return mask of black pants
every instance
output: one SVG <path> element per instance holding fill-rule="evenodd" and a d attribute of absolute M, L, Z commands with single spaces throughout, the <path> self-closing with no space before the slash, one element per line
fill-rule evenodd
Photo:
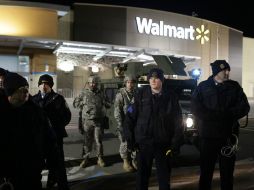
<path fill-rule="evenodd" d="M 220 173 L 221 190 L 233 190 L 233 175 L 236 156 L 234 155 L 231 157 L 226 157 L 221 155 L 221 148 L 226 145 L 226 139 L 213 139 L 201 138 L 200 145 L 200 175 L 199 186 L 199 190 L 211 190 L 211 187 L 215 165 L 218 158 L 219 163 Z"/>
<path fill-rule="evenodd" d="M 22 189 L 29 190 L 42 190 L 41 175 L 41 169 L 32 169 L 33 166 L 28 163 L 26 164 L 27 168 L 25 168 L 21 166 L 12 170 L 11 169 L 12 173 L 6 177 L 4 177 L 8 183 L 11 183 L 14 189 L 17 190 L 24 190 Z M 5 180 L 1 177 L 0 178 L 0 185 L 4 185 L 3 184 Z M 5 186 L 6 190 L 11 188 L 8 188 Z"/>
<path fill-rule="evenodd" d="M 69 189 L 68 184 L 66 172 L 64 157 L 63 143 L 63 139 L 62 138 L 58 138 L 60 139 L 57 139 L 58 151 L 57 159 L 56 160 L 54 159 L 50 160 L 49 158 L 49 166 L 50 164 L 48 178 L 48 183 L 53 182 L 57 182 L 58 186 L 58 189 L 64 190 Z"/>
<path fill-rule="evenodd" d="M 137 154 L 138 169 L 137 174 L 137 185 L 136 189 L 139 190 L 148 190 L 149 178 L 151 174 L 152 165 L 153 163 L 153 159 L 155 159 L 155 163 L 157 171 L 157 177 L 159 185 L 159 190 L 170 190 L 170 174 L 171 170 L 170 159 L 170 155 L 166 156 L 166 152 L 169 147 L 165 146 L 151 144 L 149 145 L 139 145 L 139 150 Z"/>

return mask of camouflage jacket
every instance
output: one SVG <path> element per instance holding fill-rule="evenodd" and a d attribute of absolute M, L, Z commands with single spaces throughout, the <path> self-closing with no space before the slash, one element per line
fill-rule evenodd
<path fill-rule="evenodd" d="M 116 120 L 117 124 L 117 127 L 120 128 L 122 127 L 125 116 L 126 113 L 129 105 L 134 103 L 134 91 L 130 92 L 127 91 L 126 88 L 121 88 L 116 95 L 114 106 L 114 116 Z"/>
<path fill-rule="evenodd" d="M 102 92 L 99 90 L 98 89 L 94 92 L 89 89 L 84 89 L 84 90 L 79 96 L 75 98 L 73 104 L 74 108 L 79 108 L 82 112 L 82 118 L 85 119 L 96 119 L 101 118 L 105 116 L 105 109 L 106 101 L 104 97 Z"/>

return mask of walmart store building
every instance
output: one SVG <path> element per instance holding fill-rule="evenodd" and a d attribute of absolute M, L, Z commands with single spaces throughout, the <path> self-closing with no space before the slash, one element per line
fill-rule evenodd
<path fill-rule="evenodd" d="M 0 51 L 0 67 L 4 66 L 13 71 L 19 72 L 28 78 L 31 90 L 36 93 L 38 77 L 43 73 L 48 73 L 55 77 L 55 88 L 60 92 L 70 92 L 73 96 L 73 92 L 79 91 L 84 85 L 89 74 L 96 72 L 103 78 L 112 78 L 111 64 L 141 61 L 146 62 L 151 62 L 151 55 L 163 55 L 181 57 L 186 64 L 186 71 L 195 68 L 199 68 L 203 71 L 200 80 L 205 80 L 211 74 L 210 63 L 217 59 L 225 59 L 231 64 L 231 78 L 242 84 L 243 78 L 247 81 L 245 88 L 248 96 L 253 96 L 253 86 L 254 82 L 248 74 L 254 68 L 248 67 L 252 55 L 247 51 L 251 45 L 251 39 L 244 39 L 242 32 L 223 25 L 199 18 L 162 11 L 141 8 L 85 4 L 74 4 L 72 9 L 64 6 L 38 5 L 34 3 L 28 6 L 23 4 L 15 5 L 0 5 Z M 21 11 L 14 17 L 10 18 L 10 10 Z M 243 75 L 243 67 L 247 68 L 245 79 Z M 16 26 L 20 31 L 13 32 Z M 4 27 L 4 23 L 8 25 L 9 30 Z"/>
<path fill-rule="evenodd" d="M 242 65 L 242 43 L 243 37 L 241 32 L 225 26 L 205 20 L 193 17 L 172 13 L 147 9 L 124 7 L 119 7 L 84 5 L 76 5 L 74 8 L 74 40 L 80 41 L 101 43 L 108 44 L 113 44 L 131 47 L 138 47 L 147 49 L 148 53 L 161 54 L 172 55 L 184 58 L 189 65 L 193 64 L 198 67 L 202 68 L 203 74 L 201 80 L 207 78 L 211 73 L 209 63 L 217 59 L 226 59 L 232 65 L 232 75 L 235 80 L 241 81 Z"/>

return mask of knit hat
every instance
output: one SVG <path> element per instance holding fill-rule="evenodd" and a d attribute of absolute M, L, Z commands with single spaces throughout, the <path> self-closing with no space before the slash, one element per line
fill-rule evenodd
<path fill-rule="evenodd" d="M 27 80 L 22 76 L 16 73 L 8 72 L 6 76 L 5 75 L 5 80 L 3 81 L 3 85 L 5 92 L 7 96 L 11 96 L 15 91 L 22 87 L 29 86 Z"/>
<path fill-rule="evenodd" d="M 163 83 L 164 79 L 164 73 L 161 69 L 157 68 L 152 68 L 149 72 L 148 77 L 147 75 L 147 80 L 148 80 L 152 77 L 159 78 Z"/>
<path fill-rule="evenodd" d="M 43 83 L 45 83 L 49 85 L 50 87 L 51 88 L 52 88 L 54 84 L 53 79 L 53 77 L 47 74 L 43 74 L 45 75 L 41 75 L 38 82 L 38 86 L 39 86 Z"/>
<path fill-rule="evenodd" d="M 0 76 L 5 76 L 6 75 L 8 71 L 0 67 Z"/>
<path fill-rule="evenodd" d="M 230 72 L 230 65 L 224 60 L 218 60 L 214 61 L 214 62 L 210 64 L 212 68 L 212 72 L 213 76 L 216 76 L 220 71 L 228 69 Z"/>

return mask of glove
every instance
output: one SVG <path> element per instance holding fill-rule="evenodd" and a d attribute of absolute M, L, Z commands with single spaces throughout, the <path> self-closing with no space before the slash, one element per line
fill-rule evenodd
<path fill-rule="evenodd" d="M 130 153 L 131 152 L 138 150 L 138 144 L 137 143 L 133 141 L 128 141 L 127 139 L 127 149 Z"/>

